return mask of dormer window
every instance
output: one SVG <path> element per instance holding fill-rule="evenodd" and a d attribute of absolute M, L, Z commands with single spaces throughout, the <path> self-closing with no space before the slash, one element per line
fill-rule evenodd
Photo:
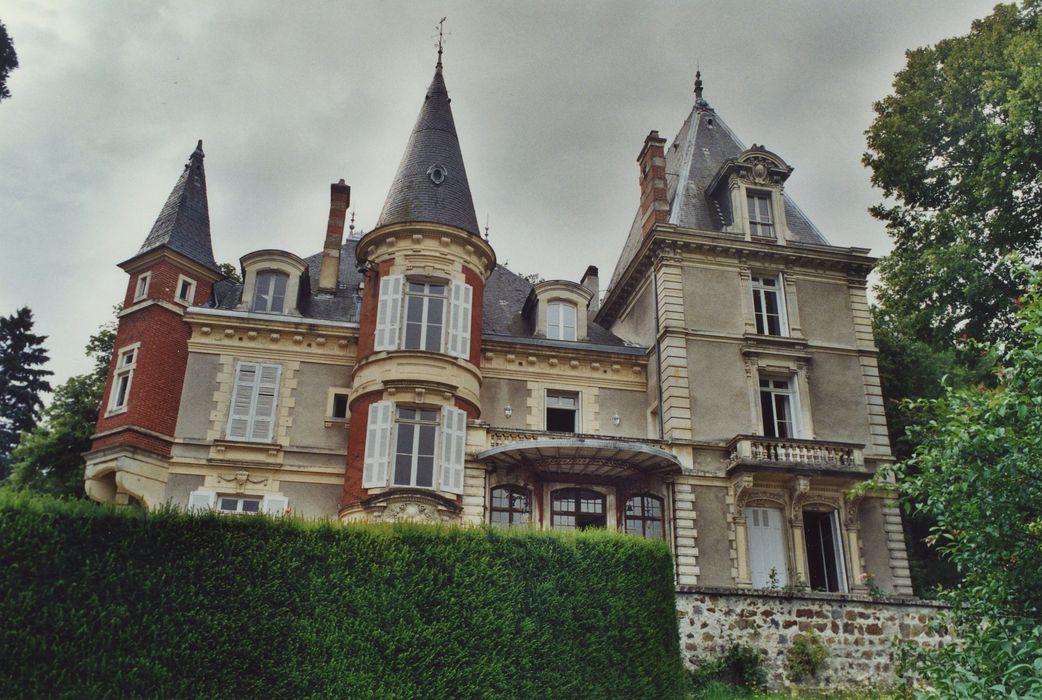
<path fill-rule="evenodd" d="M 288 279 L 288 275 L 279 271 L 265 270 L 257 273 L 252 306 L 252 311 L 266 313 L 283 313 L 284 309 Z"/>
<path fill-rule="evenodd" d="M 768 192 L 747 191 L 747 201 L 750 230 L 751 235 L 768 238 L 775 238 L 775 232 L 771 206 L 771 196 Z"/>
<path fill-rule="evenodd" d="M 577 308 L 575 304 L 559 301 L 554 301 L 548 303 L 546 338 L 551 339 L 573 341 L 577 340 Z"/>

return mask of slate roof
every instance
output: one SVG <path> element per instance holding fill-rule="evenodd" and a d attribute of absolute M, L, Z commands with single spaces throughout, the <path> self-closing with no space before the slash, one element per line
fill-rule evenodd
<path fill-rule="evenodd" d="M 216 270 L 217 266 L 212 251 L 205 173 L 203 165 L 204 154 L 200 140 L 144 242 L 137 255 L 165 246 L 205 266 Z"/>
<path fill-rule="evenodd" d="M 482 336 L 492 340 L 513 341 L 542 346 L 620 352 L 630 354 L 644 354 L 645 348 L 631 345 L 590 320 L 588 327 L 589 341 L 577 342 L 550 340 L 535 337 L 531 322 L 521 316 L 525 302 L 534 285 L 523 277 L 514 273 L 502 265 L 497 265 L 485 286 L 484 296 Z M 360 309 L 359 285 L 363 278 L 355 266 L 355 249 L 358 239 L 348 239 L 341 248 L 338 289 L 334 295 L 317 293 L 322 253 L 317 253 L 306 258 L 310 280 L 310 291 L 301 304 L 302 321 L 315 320 L 358 322 Z M 233 310 L 241 301 L 243 285 L 229 280 L 223 280 L 215 285 L 213 306 L 219 309 Z"/>
<path fill-rule="evenodd" d="M 719 208 L 706 194 L 706 189 L 724 162 L 741 154 L 747 148 L 712 108 L 699 96 L 693 108 L 670 146 L 666 150 L 666 179 L 669 214 L 667 222 L 676 226 L 714 232 L 723 232 L 724 224 Z M 784 194 L 783 199 L 789 233 L 786 242 L 794 244 L 830 245 L 824 236 L 788 195 Z M 638 211 L 611 279 L 609 287 L 614 287 L 640 246 L 642 235 Z"/>
<path fill-rule="evenodd" d="M 450 225 L 480 236 L 472 198 L 441 66 L 439 62 L 378 221 L 377 226 L 407 222 L 429 222 Z M 444 174 L 444 180 L 437 184 L 431 177 L 431 171 L 438 165 Z"/>

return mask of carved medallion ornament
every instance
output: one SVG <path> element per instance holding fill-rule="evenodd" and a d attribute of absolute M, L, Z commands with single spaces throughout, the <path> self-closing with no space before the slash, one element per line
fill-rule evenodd
<path fill-rule="evenodd" d="M 388 505 L 378 519 L 384 522 L 434 523 L 441 520 L 435 508 L 429 505 L 412 501 L 402 501 Z"/>
<path fill-rule="evenodd" d="M 218 480 L 222 482 L 235 484 L 236 493 L 244 493 L 248 485 L 253 485 L 260 486 L 266 484 L 269 478 L 265 477 L 250 477 L 249 472 L 244 470 L 240 470 L 231 476 L 218 475 Z"/>

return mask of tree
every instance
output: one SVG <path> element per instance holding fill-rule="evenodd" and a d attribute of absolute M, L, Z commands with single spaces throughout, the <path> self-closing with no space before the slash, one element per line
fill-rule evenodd
<path fill-rule="evenodd" d="M 10 97 L 10 92 L 7 86 L 7 79 L 10 72 L 19 66 L 16 52 L 12 40 L 8 34 L 4 24 L 0 21 L 0 101 Z"/>
<path fill-rule="evenodd" d="M 979 357 L 993 358 L 994 386 L 948 387 L 938 399 L 920 399 L 910 407 L 926 418 L 910 430 L 917 444 L 913 456 L 890 472 L 906 502 L 936 523 L 930 536 L 963 577 L 961 583 L 944 594 L 955 605 L 953 619 L 962 644 L 937 652 L 914 652 L 914 669 L 925 677 L 941 697 L 1042 697 L 1042 522 L 1042 276 L 1034 275 L 1031 291 L 1015 316 L 1016 342 L 970 345 Z"/>
<path fill-rule="evenodd" d="M 11 457 L 11 483 L 17 488 L 26 488 L 55 495 L 80 497 L 84 495 L 84 461 L 81 455 L 89 449 L 100 409 L 109 365 L 113 353 L 116 334 L 115 323 L 108 323 L 90 338 L 86 347 L 87 354 L 94 360 L 94 369 L 90 373 L 72 377 L 55 390 L 51 403 L 44 409 L 42 422 L 23 436 Z"/>
<path fill-rule="evenodd" d="M 20 432 L 31 430 L 37 423 L 42 405 L 41 393 L 50 391 L 51 387 L 46 378 L 53 372 L 41 368 L 49 359 L 42 343 L 47 338 L 32 333 L 33 324 L 32 313 L 28 307 L 24 307 L 10 317 L 0 317 L 0 480 L 7 478 L 10 453 L 18 441 Z"/>
<path fill-rule="evenodd" d="M 949 344 L 961 335 L 984 340 L 1001 339 L 1014 314 L 1014 301 L 1024 288 L 1024 277 L 1005 255 L 1018 252 L 1024 260 L 1042 260 L 1042 22 L 1042 0 L 1025 0 L 1022 6 L 998 5 L 991 16 L 975 21 L 968 35 L 944 40 L 933 46 L 907 52 L 907 66 L 895 76 L 894 93 L 874 105 L 876 117 L 866 134 L 868 147 L 862 161 L 872 169 L 871 180 L 892 202 L 874 207 L 871 214 L 885 222 L 894 250 L 881 261 L 879 299 L 883 309 L 905 320 L 913 337 L 936 348 Z"/>
<path fill-rule="evenodd" d="M 224 262 L 218 265 L 220 272 L 227 278 L 238 283 L 242 283 L 241 275 L 238 268 L 231 263 Z"/>

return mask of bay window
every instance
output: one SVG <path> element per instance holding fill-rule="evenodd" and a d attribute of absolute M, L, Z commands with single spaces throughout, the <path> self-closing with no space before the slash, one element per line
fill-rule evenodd
<path fill-rule="evenodd" d="M 470 334 L 473 288 L 469 285 L 457 282 L 448 283 L 408 279 L 401 275 L 388 275 L 380 279 L 374 349 L 378 351 L 404 349 L 442 352 L 466 359 L 470 353 Z"/>
<path fill-rule="evenodd" d="M 436 489 L 462 495 L 467 416 L 464 411 L 446 406 L 439 409 L 406 406 L 387 401 L 381 401 L 369 405 L 363 475 L 363 488 L 374 488 L 391 486 Z"/>

